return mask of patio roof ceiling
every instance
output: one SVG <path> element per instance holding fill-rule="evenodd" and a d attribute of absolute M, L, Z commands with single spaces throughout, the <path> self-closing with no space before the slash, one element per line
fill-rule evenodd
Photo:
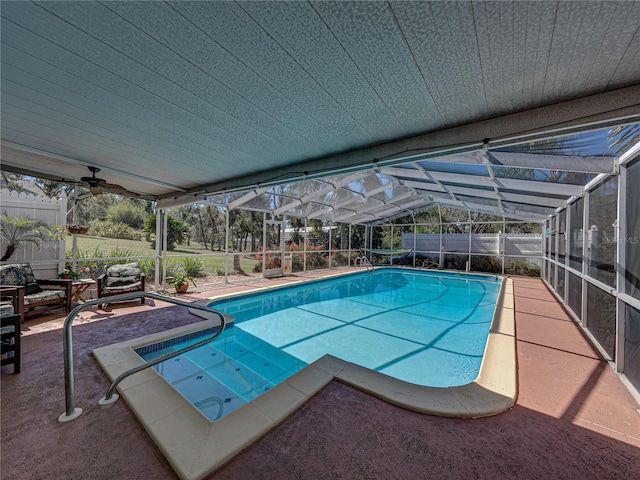
<path fill-rule="evenodd" d="M 504 152 L 505 147 L 550 136 L 640 121 L 640 2 L 7 2 L 2 2 L 2 80 L 1 115 L 2 169 L 72 182 L 88 175 L 87 165 L 101 168 L 100 177 L 168 207 L 226 192 L 237 207 L 265 208 L 264 196 L 273 188 L 290 189 L 267 207 L 282 213 L 353 222 L 370 222 L 439 204 L 537 221 L 581 188 L 579 184 L 557 186 L 537 178 L 509 178 L 503 169 L 600 173 L 615 172 L 614 154 L 584 152 L 570 160 L 555 153 Z M 444 165 L 474 165 L 482 171 L 447 169 Z M 357 183 L 370 185 L 366 191 L 358 191 Z"/>

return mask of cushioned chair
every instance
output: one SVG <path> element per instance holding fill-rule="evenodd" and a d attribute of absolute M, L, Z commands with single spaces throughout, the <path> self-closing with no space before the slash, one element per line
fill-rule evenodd
<path fill-rule="evenodd" d="M 145 277 L 139 266 L 138 262 L 114 265 L 107 268 L 106 273 L 97 278 L 97 284 L 98 298 L 102 298 L 127 293 L 141 291 L 145 291 Z M 141 298 L 141 304 L 145 304 L 145 298 Z"/>
<path fill-rule="evenodd" d="M 48 312 L 55 309 L 64 309 L 67 314 L 71 309 L 71 300 L 72 280 L 68 279 L 42 280 L 37 280 L 29 264 L 9 264 L 0 267 L 0 286 L 22 289 L 22 299 L 17 306 L 18 311 L 14 312 L 21 315 L 23 319 L 35 315 Z"/>
<path fill-rule="evenodd" d="M 18 313 L 19 309 L 18 307 L 23 301 L 23 289 L 12 287 L 0 287 L 0 298 L 2 298 L 0 305 L 0 321 L 1 365 L 13 364 L 13 374 L 20 373 L 21 347 L 21 331 L 20 326 L 22 322 L 22 316 Z"/>

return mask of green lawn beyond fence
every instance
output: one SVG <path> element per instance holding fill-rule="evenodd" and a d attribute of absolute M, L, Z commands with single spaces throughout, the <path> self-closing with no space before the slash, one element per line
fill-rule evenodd
<path fill-rule="evenodd" d="M 77 235 L 77 270 L 81 267 L 89 267 L 89 272 L 81 272 L 81 276 L 85 278 L 96 278 L 104 272 L 105 268 L 109 265 L 124 262 L 120 260 L 100 260 L 101 258 L 140 257 L 155 257 L 155 250 L 147 240 L 141 241 Z M 168 253 L 167 268 L 167 277 L 179 272 L 183 272 L 192 277 L 197 278 L 216 275 L 224 275 L 225 266 L 223 252 L 212 252 L 204 248 L 202 244 L 192 241 L 190 245 L 180 245 Z M 155 269 L 155 260 L 151 258 L 139 260 L 143 271 L 149 280 L 153 280 Z M 257 261 L 248 254 L 241 256 L 240 266 L 246 273 L 252 273 Z M 71 238 L 67 238 L 67 266 L 71 267 L 69 261 L 72 257 Z M 232 269 L 232 258 L 229 257 L 229 268 Z M 217 254 L 221 256 L 204 256 L 208 254 Z"/>

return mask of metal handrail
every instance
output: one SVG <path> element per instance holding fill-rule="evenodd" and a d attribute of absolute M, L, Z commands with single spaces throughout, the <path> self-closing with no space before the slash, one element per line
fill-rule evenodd
<path fill-rule="evenodd" d="M 149 292 L 132 292 L 129 293 L 90 300 L 74 308 L 65 319 L 63 330 L 63 344 L 64 364 L 65 386 L 65 412 L 57 419 L 61 422 L 68 422 L 74 420 L 82 413 L 82 408 L 75 408 L 74 390 L 73 352 L 72 341 L 72 332 L 71 328 L 75 319 L 80 312 L 94 305 L 144 298 L 149 298 L 215 314 L 221 317 L 221 327 L 217 335 L 221 334 L 224 329 L 226 322 L 223 314 L 206 306 L 182 301 L 169 297 Z M 218 337 L 214 337 L 206 340 L 210 341 Z"/>
<path fill-rule="evenodd" d="M 202 346 L 220 337 L 226 325 L 224 315 L 219 312 L 211 310 L 220 315 L 221 323 L 219 330 L 211 337 L 191 345 L 186 346 L 179 350 L 165 354 L 141 365 L 134 367 L 118 376 L 112 383 L 108 389 L 104 398 L 99 401 L 100 405 L 108 405 L 114 402 L 118 399 L 118 395 L 116 393 L 115 398 L 113 392 L 119 383 L 126 378 L 145 369 L 156 365 L 177 356 Z"/>
<path fill-rule="evenodd" d="M 356 269 L 358 266 L 358 262 L 360 262 L 360 266 L 364 267 L 369 271 L 373 271 L 374 267 L 370 260 L 365 256 L 363 255 L 364 256 L 357 257 L 354 262 L 354 265 Z"/>

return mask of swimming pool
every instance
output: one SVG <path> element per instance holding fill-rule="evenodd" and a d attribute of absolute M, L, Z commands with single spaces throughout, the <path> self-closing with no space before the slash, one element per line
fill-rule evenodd
<path fill-rule="evenodd" d="M 386 268 L 351 276 L 319 281 L 298 286 L 212 302 L 210 306 L 234 318 L 234 324 L 216 341 L 159 364 L 154 368 L 213 422 L 249 402 L 327 354 L 412 384 L 436 387 L 450 387 L 470 384 L 478 376 L 501 282 L 499 277 Z M 160 349 L 157 344 L 137 350 L 147 361 L 199 340 L 191 337 L 181 342 L 172 341 L 170 346 Z"/>
<path fill-rule="evenodd" d="M 144 370 L 124 380 L 116 389 L 182 480 L 201 480 L 296 411 L 331 381 L 340 381 L 398 406 L 418 412 L 448 417 L 473 418 L 494 415 L 512 407 L 517 397 L 517 382 L 513 280 L 503 278 L 478 377 L 470 384 L 445 388 L 422 386 L 406 382 L 327 354 L 249 402 L 215 421 L 210 420 L 160 375 L 151 369 Z M 209 319 L 92 350 L 93 356 L 112 381 L 123 372 L 145 363 L 135 351 L 146 346 L 172 343 L 185 336 L 198 335 L 204 330 L 217 329 L 220 318 L 213 316 Z M 233 288 L 254 295 L 274 291 L 272 286 L 264 287 L 260 284 L 249 284 Z M 334 271 L 319 273 L 334 278 L 349 278 L 354 274 Z M 224 287 L 219 295 L 208 300 L 232 300 L 236 294 L 226 294 Z M 296 282 L 301 286 L 311 281 L 298 278 Z M 270 286 L 282 280 L 268 280 Z"/>

